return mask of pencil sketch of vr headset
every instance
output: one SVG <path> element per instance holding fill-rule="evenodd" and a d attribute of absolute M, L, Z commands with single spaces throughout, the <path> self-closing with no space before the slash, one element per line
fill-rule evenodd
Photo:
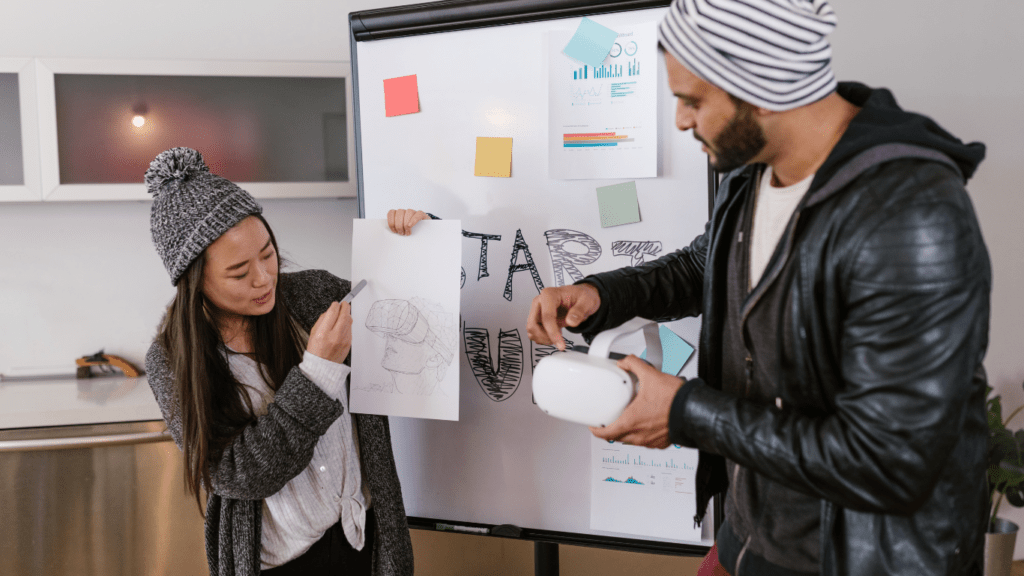
<path fill-rule="evenodd" d="M 398 299 L 380 300 L 374 303 L 369 310 L 365 324 L 366 328 L 382 337 L 392 337 L 410 344 L 421 344 L 431 349 L 439 355 L 444 364 L 450 364 L 454 356 L 454 347 L 447 334 L 439 335 L 441 331 L 445 330 L 445 326 L 431 326 L 438 323 L 436 316 L 444 311 L 434 312 L 420 309 L 428 307 L 422 300 L 415 298 L 418 307 L 411 301 Z M 427 315 L 435 317 L 433 323 Z"/>

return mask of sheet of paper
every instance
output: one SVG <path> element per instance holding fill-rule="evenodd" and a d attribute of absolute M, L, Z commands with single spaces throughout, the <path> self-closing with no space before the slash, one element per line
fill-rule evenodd
<path fill-rule="evenodd" d="M 400 236 L 390 231 L 386 220 L 356 219 L 353 224 L 352 281 L 367 279 L 367 285 L 352 302 L 353 334 L 350 402 L 351 412 L 449 420 L 459 420 L 459 330 L 462 235 L 460 220 L 428 220 L 417 223 L 410 236 Z"/>
<path fill-rule="evenodd" d="M 513 139 L 504 137 L 478 137 L 476 143 L 476 151 L 474 175 L 492 177 L 511 177 L 512 150 Z"/>
<path fill-rule="evenodd" d="M 386 117 L 389 117 L 420 112 L 416 74 L 384 80 L 385 104 Z"/>
<path fill-rule="evenodd" d="M 651 22 L 620 28 L 609 54 L 599 65 L 582 64 L 560 50 L 573 33 L 569 31 L 553 31 L 547 34 L 549 108 L 549 177 L 555 179 L 591 179 L 657 177 L 657 43 L 656 22 Z"/>
<path fill-rule="evenodd" d="M 591 529 L 612 532 L 654 537 L 699 541 L 702 529 L 694 527 L 695 503 L 695 477 L 698 451 L 684 449 L 675 445 L 663 450 L 641 448 L 591 437 L 592 454 L 591 477 Z"/>
<path fill-rule="evenodd" d="M 569 42 L 562 51 L 566 55 L 592 67 L 598 67 L 609 54 L 614 45 L 618 35 L 615 31 L 584 17 Z"/>
<path fill-rule="evenodd" d="M 659 325 L 659 332 L 662 348 L 662 372 L 675 376 L 677 376 L 694 351 L 694 348 L 670 329 L 664 325 Z M 645 350 L 640 357 L 646 360 L 647 351 Z"/>
<path fill-rule="evenodd" d="M 635 181 L 596 188 L 601 222 L 601 227 L 608 227 L 641 222 Z"/>

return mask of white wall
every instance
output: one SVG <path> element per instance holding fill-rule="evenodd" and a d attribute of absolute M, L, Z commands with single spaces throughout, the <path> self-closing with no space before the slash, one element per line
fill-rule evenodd
<path fill-rule="evenodd" d="M 986 362 L 992 383 L 1010 407 L 1024 402 L 1024 308 L 1018 300 L 1024 280 L 1024 238 L 1019 221 L 1024 213 L 1024 170 L 1016 156 L 1024 129 L 1024 37 L 1017 28 L 1024 20 L 1024 3 L 983 1 L 967 4 L 950 0 L 832 0 L 840 21 L 833 39 L 836 75 L 892 89 L 903 106 L 930 115 L 963 140 L 979 140 L 988 144 L 988 157 L 969 186 L 993 261 L 995 278 L 989 352 Z M 149 202 L 59 204 L 0 204 L 0 372 L 10 366 L 73 358 L 102 348 L 141 363 L 162 308 L 173 292 L 152 246 L 148 230 Z M 94 2 L 7 0 L 0 16 L 0 57 L 38 57 L 348 61 L 347 12 L 404 3 L 390 0 L 199 1 L 109 0 Z M 264 201 L 265 211 L 285 252 L 303 267 L 322 267 L 348 277 L 351 220 L 356 214 L 355 200 Z M 1024 525 L 1024 511 L 1005 508 L 1002 514 Z M 1017 544 L 1017 557 L 1024 557 L 1024 545 Z"/>

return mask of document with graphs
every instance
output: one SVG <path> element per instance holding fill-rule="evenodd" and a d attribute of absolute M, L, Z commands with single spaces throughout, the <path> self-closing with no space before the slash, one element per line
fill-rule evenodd
<path fill-rule="evenodd" d="M 696 508 L 695 493 L 695 478 L 698 452 L 694 450 L 671 444 L 667 449 L 651 449 L 611 442 L 591 437 L 591 529 L 616 533 L 677 540 L 700 541 L 701 529 L 695 526 L 693 520 Z"/>
<path fill-rule="evenodd" d="M 597 67 L 576 60 L 562 52 L 575 33 L 569 30 L 549 32 L 547 37 L 549 88 L 549 177 L 553 179 L 607 179 L 657 177 L 657 45 L 656 22 L 615 28 L 617 38 L 605 60 Z"/>

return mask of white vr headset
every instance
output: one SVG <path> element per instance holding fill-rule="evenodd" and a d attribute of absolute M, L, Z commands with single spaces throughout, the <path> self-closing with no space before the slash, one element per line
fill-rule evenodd
<path fill-rule="evenodd" d="M 612 345 L 621 337 L 643 330 L 647 348 L 647 361 L 660 371 L 662 364 L 662 350 L 658 323 L 637 317 L 613 329 L 602 332 L 595 337 L 587 353 L 574 350 L 555 352 L 539 361 L 533 375 L 533 396 L 540 410 L 554 417 L 576 423 L 599 427 L 609 424 L 618 418 L 635 395 L 636 376 L 616 366 L 616 360 L 609 357 Z"/>

